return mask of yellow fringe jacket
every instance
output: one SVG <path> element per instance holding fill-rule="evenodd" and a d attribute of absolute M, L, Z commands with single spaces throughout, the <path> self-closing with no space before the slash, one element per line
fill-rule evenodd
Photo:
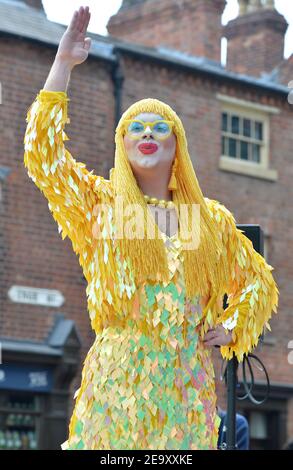
<path fill-rule="evenodd" d="M 27 126 L 24 138 L 24 164 L 30 177 L 48 200 L 48 206 L 57 224 L 63 240 L 68 235 L 88 283 L 86 290 L 91 324 L 96 333 L 108 326 L 123 326 L 131 312 L 137 308 L 136 286 L 134 276 L 129 264 L 115 247 L 113 240 L 114 227 L 112 210 L 114 194 L 111 181 L 88 171 L 83 163 L 77 162 L 65 147 L 64 143 L 68 138 L 64 131 L 65 124 L 70 121 L 67 115 L 67 106 L 68 98 L 66 93 L 41 90 L 27 112 Z M 272 275 L 273 268 L 254 249 L 250 240 L 236 227 L 233 215 L 218 201 L 205 198 L 209 211 L 218 227 L 219 235 L 224 241 L 225 253 L 232 267 L 232 276 L 227 290 L 228 306 L 224 311 L 221 293 L 204 299 L 203 321 L 201 335 L 215 325 L 222 324 L 233 332 L 233 341 L 229 345 L 221 347 L 221 355 L 228 360 L 235 353 L 240 362 L 244 355 L 255 347 L 264 328 L 270 329 L 268 322 L 273 312 L 277 312 L 279 291 Z M 110 208 L 107 213 L 97 211 L 97 204 L 108 204 Z M 102 235 L 99 240 L 94 234 L 98 232 Z"/>

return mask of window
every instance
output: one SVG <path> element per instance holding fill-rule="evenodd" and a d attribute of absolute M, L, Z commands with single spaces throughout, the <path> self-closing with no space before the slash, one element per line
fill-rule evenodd
<path fill-rule="evenodd" d="M 0 449 L 16 450 L 31 449 L 37 449 L 39 437 L 40 417 L 40 410 L 39 397 L 35 395 L 22 393 L 16 393 L 2 394 L 0 397 Z"/>
<path fill-rule="evenodd" d="M 245 416 L 248 421 L 249 427 L 250 442 L 249 449 L 252 450 L 264 449 L 272 450 L 281 449 L 291 436 L 289 426 L 290 422 L 288 418 L 288 407 L 292 398 L 292 384 L 270 383 L 270 391 L 268 399 L 262 405 L 256 405 L 247 398 L 238 402 L 237 407 L 239 413 Z M 252 392 L 256 399 L 263 399 L 266 393 L 266 383 L 260 382 L 256 379 L 254 383 Z M 240 387 L 240 395 L 244 394 L 243 382 L 240 378 L 241 389 Z M 258 367 L 254 367 L 255 373 Z"/>
<path fill-rule="evenodd" d="M 217 96 L 222 103 L 221 118 L 221 154 L 219 168 L 222 170 L 265 179 L 273 181 L 277 180 L 277 173 L 274 169 L 270 168 L 269 161 L 269 112 L 279 112 L 275 108 L 248 102 L 234 98 L 218 94 Z"/>
<path fill-rule="evenodd" d="M 243 415 L 247 418 L 249 425 L 249 433 L 250 437 L 249 450 L 273 450 L 280 449 L 282 445 L 280 441 L 280 437 L 279 433 L 281 424 L 281 413 L 277 410 L 272 410 L 254 409 L 252 410 L 248 410 L 242 411 Z"/>
<path fill-rule="evenodd" d="M 263 128 L 264 124 L 262 121 L 258 121 L 242 117 L 227 111 L 222 112 L 222 155 L 227 157 L 236 158 L 241 160 L 259 163 L 261 162 L 261 153 L 262 149 L 265 144 L 263 138 Z"/>

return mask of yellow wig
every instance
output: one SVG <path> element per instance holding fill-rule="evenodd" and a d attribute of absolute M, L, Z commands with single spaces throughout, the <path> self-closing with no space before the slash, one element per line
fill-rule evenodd
<path fill-rule="evenodd" d="M 165 119 L 174 121 L 173 131 L 177 140 L 176 151 L 168 188 L 172 191 L 172 198 L 178 211 L 181 204 L 186 204 L 189 210 L 192 204 L 200 204 L 200 219 L 199 244 L 197 249 L 183 249 L 184 271 L 187 296 L 192 296 L 196 294 L 208 295 L 212 292 L 217 293 L 222 292 L 227 280 L 229 266 L 223 252 L 221 237 L 218 228 L 209 211 L 201 190 L 189 155 L 187 142 L 184 127 L 179 117 L 170 106 L 156 99 L 147 98 L 136 102 L 124 112 L 116 128 L 115 139 L 116 146 L 114 167 L 110 172 L 110 178 L 113 185 L 115 196 L 121 196 L 124 204 L 139 204 L 143 208 L 145 226 L 151 225 L 152 233 L 157 233 L 157 226 L 154 218 L 149 216 L 150 212 L 141 190 L 138 185 L 129 162 L 124 143 L 124 120 L 133 118 L 142 112 L 159 114 Z M 168 270 L 166 253 L 162 237 L 158 237 L 141 239 L 137 238 L 129 239 L 125 237 L 119 240 L 121 252 L 131 261 L 137 284 L 147 279 L 155 281 L 156 279 L 167 280 Z M 190 227 L 191 217 L 188 218 L 189 229 L 197 230 L 197 227 Z"/>

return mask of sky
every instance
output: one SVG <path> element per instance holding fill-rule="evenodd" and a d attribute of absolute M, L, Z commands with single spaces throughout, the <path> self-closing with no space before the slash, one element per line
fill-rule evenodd
<path fill-rule="evenodd" d="M 67 25 L 71 18 L 73 11 L 81 6 L 89 6 L 91 13 L 91 19 L 88 30 L 91 32 L 103 35 L 107 35 L 106 25 L 110 17 L 116 13 L 120 7 L 122 0 L 42 0 L 47 16 L 49 20 Z M 285 49 L 284 54 L 287 59 L 293 52 L 293 0 L 275 0 L 276 9 L 284 15 L 289 25 L 285 40 Z M 224 25 L 230 20 L 238 16 L 238 0 L 228 0 L 222 19 Z M 223 52 L 222 61 L 225 61 L 225 49 Z"/>

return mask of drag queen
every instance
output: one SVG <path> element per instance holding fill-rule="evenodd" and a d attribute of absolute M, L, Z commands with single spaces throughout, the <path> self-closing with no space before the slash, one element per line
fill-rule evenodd
<path fill-rule="evenodd" d="M 82 371 L 81 384 L 74 397 L 76 401 L 70 422 L 68 439 L 62 445 L 62 449 L 216 449 L 219 423 L 216 411 L 216 398 L 211 347 L 218 344 L 223 358 L 231 358 L 234 352 L 239 361 L 258 343 L 259 337 L 278 305 L 278 289 L 271 272 L 273 268 L 254 250 L 251 242 L 236 227 L 233 215 L 219 202 L 203 196 L 190 158 L 184 129 L 181 120 L 170 106 L 156 99 L 146 98 L 131 105 L 122 115 L 115 132 L 115 162 L 108 179 L 95 175 L 74 159 L 63 143 L 68 139 L 64 129 L 69 120 L 67 88 L 72 68 L 87 59 L 91 40 L 85 37 L 90 16 L 89 9 L 81 7 L 75 14 L 61 41 L 47 81 L 28 110 L 24 160 L 29 176 L 49 201 L 49 207 L 63 237 L 69 236 L 87 281 L 88 312 L 96 338 L 85 359 Z M 223 309 L 223 297 L 226 292 L 228 296 L 228 307 Z M 192 218 L 194 206 L 200 217 Z M 134 218 L 129 208 L 137 210 Z M 187 233 L 192 242 L 186 242 Z"/>

